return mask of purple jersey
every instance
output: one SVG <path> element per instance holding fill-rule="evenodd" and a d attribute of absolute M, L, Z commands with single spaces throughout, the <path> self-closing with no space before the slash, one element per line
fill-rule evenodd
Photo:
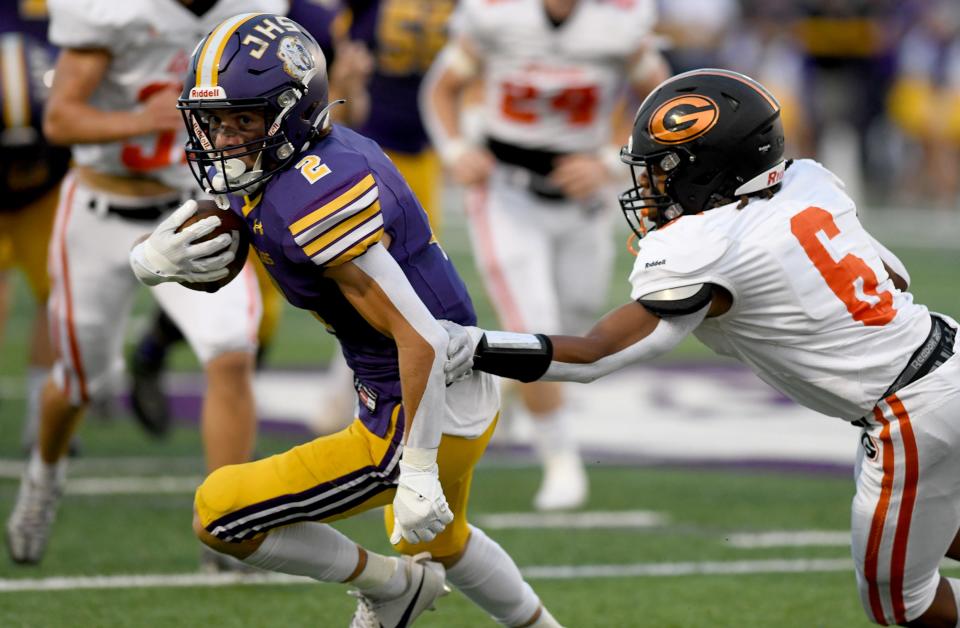
<path fill-rule="evenodd" d="M 30 35 L 33 39 L 46 45 L 49 19 L 45 0 L 7 0 L 0 3 L 0 33 L 9 32 L 24 33 Z M 56 49 L 51 47 L 51 51 Z"/>
<path fill-rule="evenodd" d="M 251 242 L 270 274 L 291 305 L 314 312 L 340 341 L 347 362 L 365 388 L 366 402 L 360 407 L 360 417 L 374 433 L 384 434 L 390 419 L 376 410 L 390 405 L 377 402 L 377 396 L 400 399 L 398 356 L 395 342 L 369 325 L 341 293 L 336 283 L 323 275 L 323 268 L 349 262 L 381 239 L 384 233 L 391 235 L 390 252 L 427 308 L 438 319 L 448 319 L 467 326 L 477 322 L 473 306 L 462 280 L 431 232 L 426 214 L 397 169 L 375 142 L 336 124 L 330 133 L 301 155 L 295 166 L 273 177 L 257 197 L 232 200 L 232 209 L 244 217 L 250 231 Z"/>
<path fill-rule="evenodd" d="M 45 75 L 53 69 L 55 49 L 47 44 L 48 19 L 45 1 L 0 2 L 0 83 L 0 151 L 4 155 L 0 160 L 0 212 L 20 210 L 58 185 L 69 166 L 70 152 L 68 148 L 50 146 L 42 136 L 42 113 L 48 90 L 44 81 Z"/>
<path fill-rule="evenodd" d="M 420 116 L 418 98 L 421 81 L 435 57 L 447 41 L 447 23 L 455 5 L 455 0 L 353 0 L 347 2 L 353 15 L 349 33 L 351 39 L 365 42 L 374 56 L 374 71 L 369 82 L 370 114 L 359 130 L 389 150 L 413 154 L 424 150 L 429 144 Z"/>

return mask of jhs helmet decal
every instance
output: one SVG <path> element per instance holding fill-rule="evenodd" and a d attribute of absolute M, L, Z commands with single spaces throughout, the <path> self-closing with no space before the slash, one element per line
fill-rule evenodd
<path fill-rule="evenodd" d="M 652 139 L 662 144 L 681 144 L 700 137 L 712 128 L 717 123 L 719 116 L 719 108 L 713 100 L 707 97 L 698 95 L 688 95 L 674 98 L 661 105 L 652 115 L 648 127 L 648 131 Z"/>
<path fill-rule="evenodd" d="M 277 55 L 284 62 L 283 67 L 285 72 L 296 79 L 301 80 L 310 70 L 314 68 L 314 60 L 298 36 L 287 36 L 282 38 L 279 43 Z"/>

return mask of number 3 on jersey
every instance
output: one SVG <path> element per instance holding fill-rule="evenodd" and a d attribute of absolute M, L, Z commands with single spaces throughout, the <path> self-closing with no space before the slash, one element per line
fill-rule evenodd
<path fill-rule="evenodd" d="M 831 290 L 844 304 L 854 319 L 868 326 L 883 326 L 896 316 L 891 291 L 877 291 L 879 282 L 876 275 L 863 259 L 849 252 L 836 262 L 817 236 L 821 231 L 830 240 L 842 236 L 833 217 L 828 211 L 818 207 L 808 207 L 791 218 L 791 230 L 798 241 Z"/>
<path fill-rule="evenodd" d="M 152 150 L 132 141 L 122 142 L 121 155 L 121 161 L 128 169 L 138 172 L 148 172 L 169 167 L 175 163 L 186 163 L 186 155 L 182 149 L 177 143 L 177 135 L 172 131 L 164 131 L 155 134 Z M 180 90 L 181 85 L 170 83 L 159 82 L 148 84 L 138 92 L 138 102 L 144 103 L 154 94 L 165 89 L 171 89 Z"/>

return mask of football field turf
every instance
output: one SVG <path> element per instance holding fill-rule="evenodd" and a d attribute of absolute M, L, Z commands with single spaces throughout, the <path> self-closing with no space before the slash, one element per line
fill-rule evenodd
<path fill-rule="evenodd" d="M 853 484 L 848 468 L 826 467 L 817 472 L 784 471 L 773 466 L 748 469 L 708 464 L 692 467 L 639 465 L 617 466 L 600 456 L 589 460 L 591 499 L 583 511 L 560 521 L 532 515 L 529 505 L 539 477 L 528 458 L 495 450 L 476 472 L 470 516 L 511 553 L 558 620 L 570 627 L 751 626 L 841 627 L 868 626 L 857 597 L 847 538 Z M 143 436 L 123 409 L 113 420 L 91 415 L 82 431 L 83 455 L 72 464 L 71 479 L 45 561 L 39 567 L 20 567 L 0 557 L 0 626 L 347 626 L 354 605 L 344 586 L 254 576 L 242 582 L 197 572 L 199 548 L 190 531 L 191 492 L 203 469 L 196 428 L 180 422 L 169 439 L 158 443 Z M 30 305 L 20 282 L 0 366 L 0 516 L 7 517 L 17 486 L 20 426 L 24 405 L 19 391 Z M 913 275 L 913 289 L 919 301 L 950 314 L 960 314 L 954 275 L 960 256 L 954 249 L 896 248 Z M 288 310 L 270 364 L 286 368 L 318 367 L 327 361 L 333 345 L 309 314 Z M 416 625 L 439 627 L 492 626 L 492 622 L 456 592 L 440 600 L 437 609 Z M 387 551 L 379 511 L 337 526 L 374 550 Z M 305 436 L 266 432 L 259 439 L 258 455 L 284 450 Z M 460 262 L 485 325 L 494 323 L 473 268 Z M 611 303 L 626 299 L 626 257 L 620 257 Z M 691 341 L 675 359 L 704 358 L 704 350 Z M 194 369 L 192 358 L 181 348 L 174 359 L 178 369 Z M 141 298 L 134 326 L 142 324 L 147 311 Z M 458 261 L 464 249 L 455 239 L 448 249 Z"/>

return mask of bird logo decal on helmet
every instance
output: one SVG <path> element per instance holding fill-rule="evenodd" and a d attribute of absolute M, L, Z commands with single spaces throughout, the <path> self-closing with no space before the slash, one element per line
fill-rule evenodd
<path fill-rule="evenodd" d="M 277 55 L 283 62 L 283 68 L 285 72 L 294 78 L 301 80 L 308 72 L 314 68 L 313 59 L 303 44 L 299 37 L 288 36 L 280 40 Z"/>

